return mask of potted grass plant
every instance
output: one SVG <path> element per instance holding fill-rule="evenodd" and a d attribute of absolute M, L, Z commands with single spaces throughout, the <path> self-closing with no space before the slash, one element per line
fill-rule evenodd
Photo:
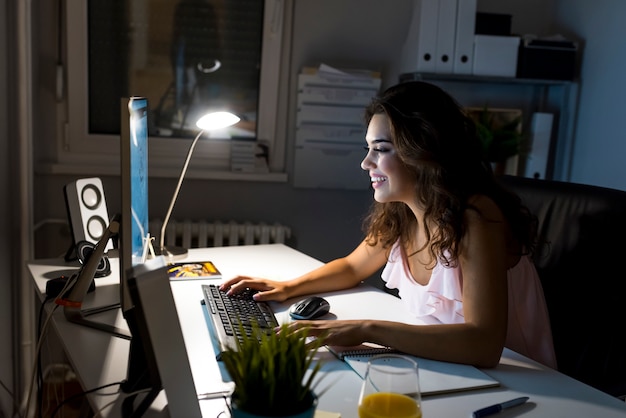
<path fill-rule="evenodd" d="M 506 161 L 520 154 L 523 141 L 523 135 L 521 131 L 521 122 L 522 120 L 521 111 L 517 109 L 492 109 L 485 107 L 481 109 L 472 108 L 468 109 L 476 124 L 476 131 L 482 145 L 484 156 L 492 165 L 496 174 L 502 174 Z"/>
<path fill-rule="evenodd" d="M 292 332 L 286 330 L 286 325 L 282 325 L 280 332 L 266 334 L 253 327 L 253 336 L 244 337 L 234 348 L 227 348 L 222 354 L 222 361 L 235 385 L 231 403 L 233 418 L 270 417 L 288 417 L 309 418 L 314 416 L 317 403 L 317 398 L 313 390 L 313 382 L 321 366 L 319 361 L 314 364 L 315 355 L 319 349 L 321 338 L 307 344 L 305 337 L 307 330 L 303 329 Z"/>

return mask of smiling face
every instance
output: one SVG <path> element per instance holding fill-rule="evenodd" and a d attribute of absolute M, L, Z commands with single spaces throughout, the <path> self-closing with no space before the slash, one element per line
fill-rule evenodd
<path fill-rule="evenodd" d="M 380 203 L 397 201 L 412 204 L 415 200 L 415 179 L 398 155 L 392 141 L 390 126 L 387 116 L 383 114 L 375 114 L 370 121 L 366 135 L 366 139 L 368 152 L 361 164 L 362 169 L 368 171 L 374 191 L 374 199 Z"/>

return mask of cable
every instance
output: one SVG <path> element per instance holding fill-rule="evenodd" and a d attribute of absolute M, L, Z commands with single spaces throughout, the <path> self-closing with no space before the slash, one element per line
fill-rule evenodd
<path fill-rule="evenodd" d="M 96 418 L 101 415 L 104 410 L 115 403 L 118 400 L 116 399 L 113 400 L 107 403 L 103 406 L 94 414 L 94 418 Z"/>
<path fill-rule="evenodd" d="M 117 385 L 121 385 L 124 381 L 119 381 L 121 382 L 116 382 L 107 384 L 79 393 L 73 395 L 65 399 L 60 403 L 59 403 L 50 416 L 50 418 L 54 418 L 61 408 L 67 403 L 78 398 L 83 397 L 91 393 L 96 392 L 102 389 L 113 386 Z M 102 394 L 102 396 L 110 396 L 118 394 L 119 390 L 112 393 L 106 394 Z M 103 407 L 106 407 L 110 404 L 108 404 Z M 102 409 L 97 412 L 100 413 Z"/>
<path fill-rule="evenodd" d="M 0 387 L 2 387 L 9 395 L 12 401 L 13 407 L 13 412 L 12 416 L 15 416 L 18 411 L 19 411 L 19 407 L 18 403 L 17 403 L 14 395 L 10 389 L 0 380 Z"/>
<path fill-rule="evenodd" d="M 58 305 L 55 305 L 50 313 L 47 318 L 42 328 L 36 348 L 36 359 L 35 361 L 36 363 L 33 368 L 33 372 L 30 379 L 28 386 L 28 393 L 23 406 L 24 412 L 22 415 L 25 417 L 30 416 L 28 415 L 33 389 L 37 371 L 38 373 L 38 364 L 40 356 L 41 347 L 46 331 L 51 319 L 54 312 L 58 307 Z"/>
<path fill-rule="evenodd" d="M 37 394 L 38 394 L 37 398 L 38 416 L 42 416 L 42 410 L 43 398 L 42 394 L 43 380 L 41 358 L 39 354 L 36 356 L 37 364 Z M 37 335 L 42 336 L 42 318 L 45 311 L 45 304 L 53 298 L 48 297 L 41 303 L 38 316 L 37 329 Z"/>
<path fill-rule="evenodd" d="M 40 355 L 42 343 L 49 324 L 55 311 L 60 305 L 55 305 L 50 312 L 41 330 L 35 352 L 35 363 L 33 366 L 33 370 L 28 386 L 28 391 L 24 400 L 24 403 L 21 408 L 23 411 L 22 416 L 28 417 L 28 415 L 34 384 L 38 367 L 37 367 Z M 67 282 L 65 287 L 62 290 L 60 294 L 64 294 L 66 290 L 70 285 L 71 287 L 77 278 L 74 274 Z"/>
<path fill-rule="evenodd" d="M 232 411 L 231 409 L 228 401 L 229 399 L 225 394 L 223 397 L 225 405 L 229 413 L 229 417 L 230 416 L 232 415 Z M 216 418 L 220 418 L 222 415 L 226 413 L 226 411 L 221 411 L 216 417 Z"/>
<path fill-rule="evenodd" d="M 104 410 L 113 404 L 118 401 L 118 399 L 114 399 L 100 408 L 99 410 L 94 413 L 94 418 L 96 418 L 101 415 Z M 139 394 L 148 392 L 153 389 L 151 388 L 146 388 L 133 392 L 129 393 L 123 398 L 125 399 L 131 396 L 135 396 Z"/>

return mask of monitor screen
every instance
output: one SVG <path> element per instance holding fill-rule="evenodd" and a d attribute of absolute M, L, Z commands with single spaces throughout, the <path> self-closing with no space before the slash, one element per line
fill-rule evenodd
<path fill-rule="evenodd" d="M 122 309 L 125 314 L 132 306 L 127 288 L 127 276 L 131 268 L 145 261 L 149 243 L 148 236 L 149 219 L 148 212 L 148 106 L 147 99 L 140 97 L 122 98 L 121 113 L 122 122 L 121 137 L 121 208 L 122 219 L 120 237 L 120 262 L 121 298 Z"/>
<path fill-rule="evenodd" d="M 148 215 L 148 100 L 140 97 L 122 98 L 121 107 L 121 133 L 120 137 L 121 149 L 120 155 L 121 195 L 121 225 L 119 233 L 120 301 L 122 312 L 130 331 L 131 338 L 127 374 L 127 378 L 120 388 L 126 393 L 133 393 L 150 388 L 157 390 L 160 386 L 159 376 L 151 359 L 152 353 L 141 327 L 141 307 L 135 306 L 129 290 L 129 280 L 133 273 L 133 269 L 140 267 L 145 262 L 147 251 L 149 219 Z M 128 397 L 128 404 L 132 404 L 132 397 Z"/>

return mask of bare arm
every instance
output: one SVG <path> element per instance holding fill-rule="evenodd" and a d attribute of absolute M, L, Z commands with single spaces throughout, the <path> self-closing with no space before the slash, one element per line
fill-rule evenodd
<path fill-rule="evenodd" d="M 261 291 L 255 295 L 255 299 L 261 301 L 273 300 L 282 301 L 292 297 L 309 294 L 327 292 L 350 288 L 355 286 L 374 273 L 386 263 L 386 252 L 381 246 L 372 247 L 363 242 L 346 257 L 336 259 L 295 279 L 282 282 L 269 279 L 238 276 L 223 283 L 221 288 L 233 293 L 238 293 L 245 288 L 249 288 Z"/>
<path fill-rule="evenodd" d="M 326 344 L 337 345 L 355 345 L 367 341 L 394 347 L 402 351 L 419 356 L 445 361 L 464 363 L 484 367 L 494 367 L 499 361 L 505 340 L 508 314 L 507 267 L 507 253 L 506 249 L 508 228 L 500 212 L 493 202 L 481 200 L 477 203 L 488 220 L 471 211 L 467 212 L 468 230 L 463 240 L 459 262 L 463 277 L 463 300 L 465 324 L 413 325 L 396 322 L 371 320 L 361 321 L 299 321 L 290 325 L 296 327 L 309 326 L 313 336 L 327 333 Z"/>

